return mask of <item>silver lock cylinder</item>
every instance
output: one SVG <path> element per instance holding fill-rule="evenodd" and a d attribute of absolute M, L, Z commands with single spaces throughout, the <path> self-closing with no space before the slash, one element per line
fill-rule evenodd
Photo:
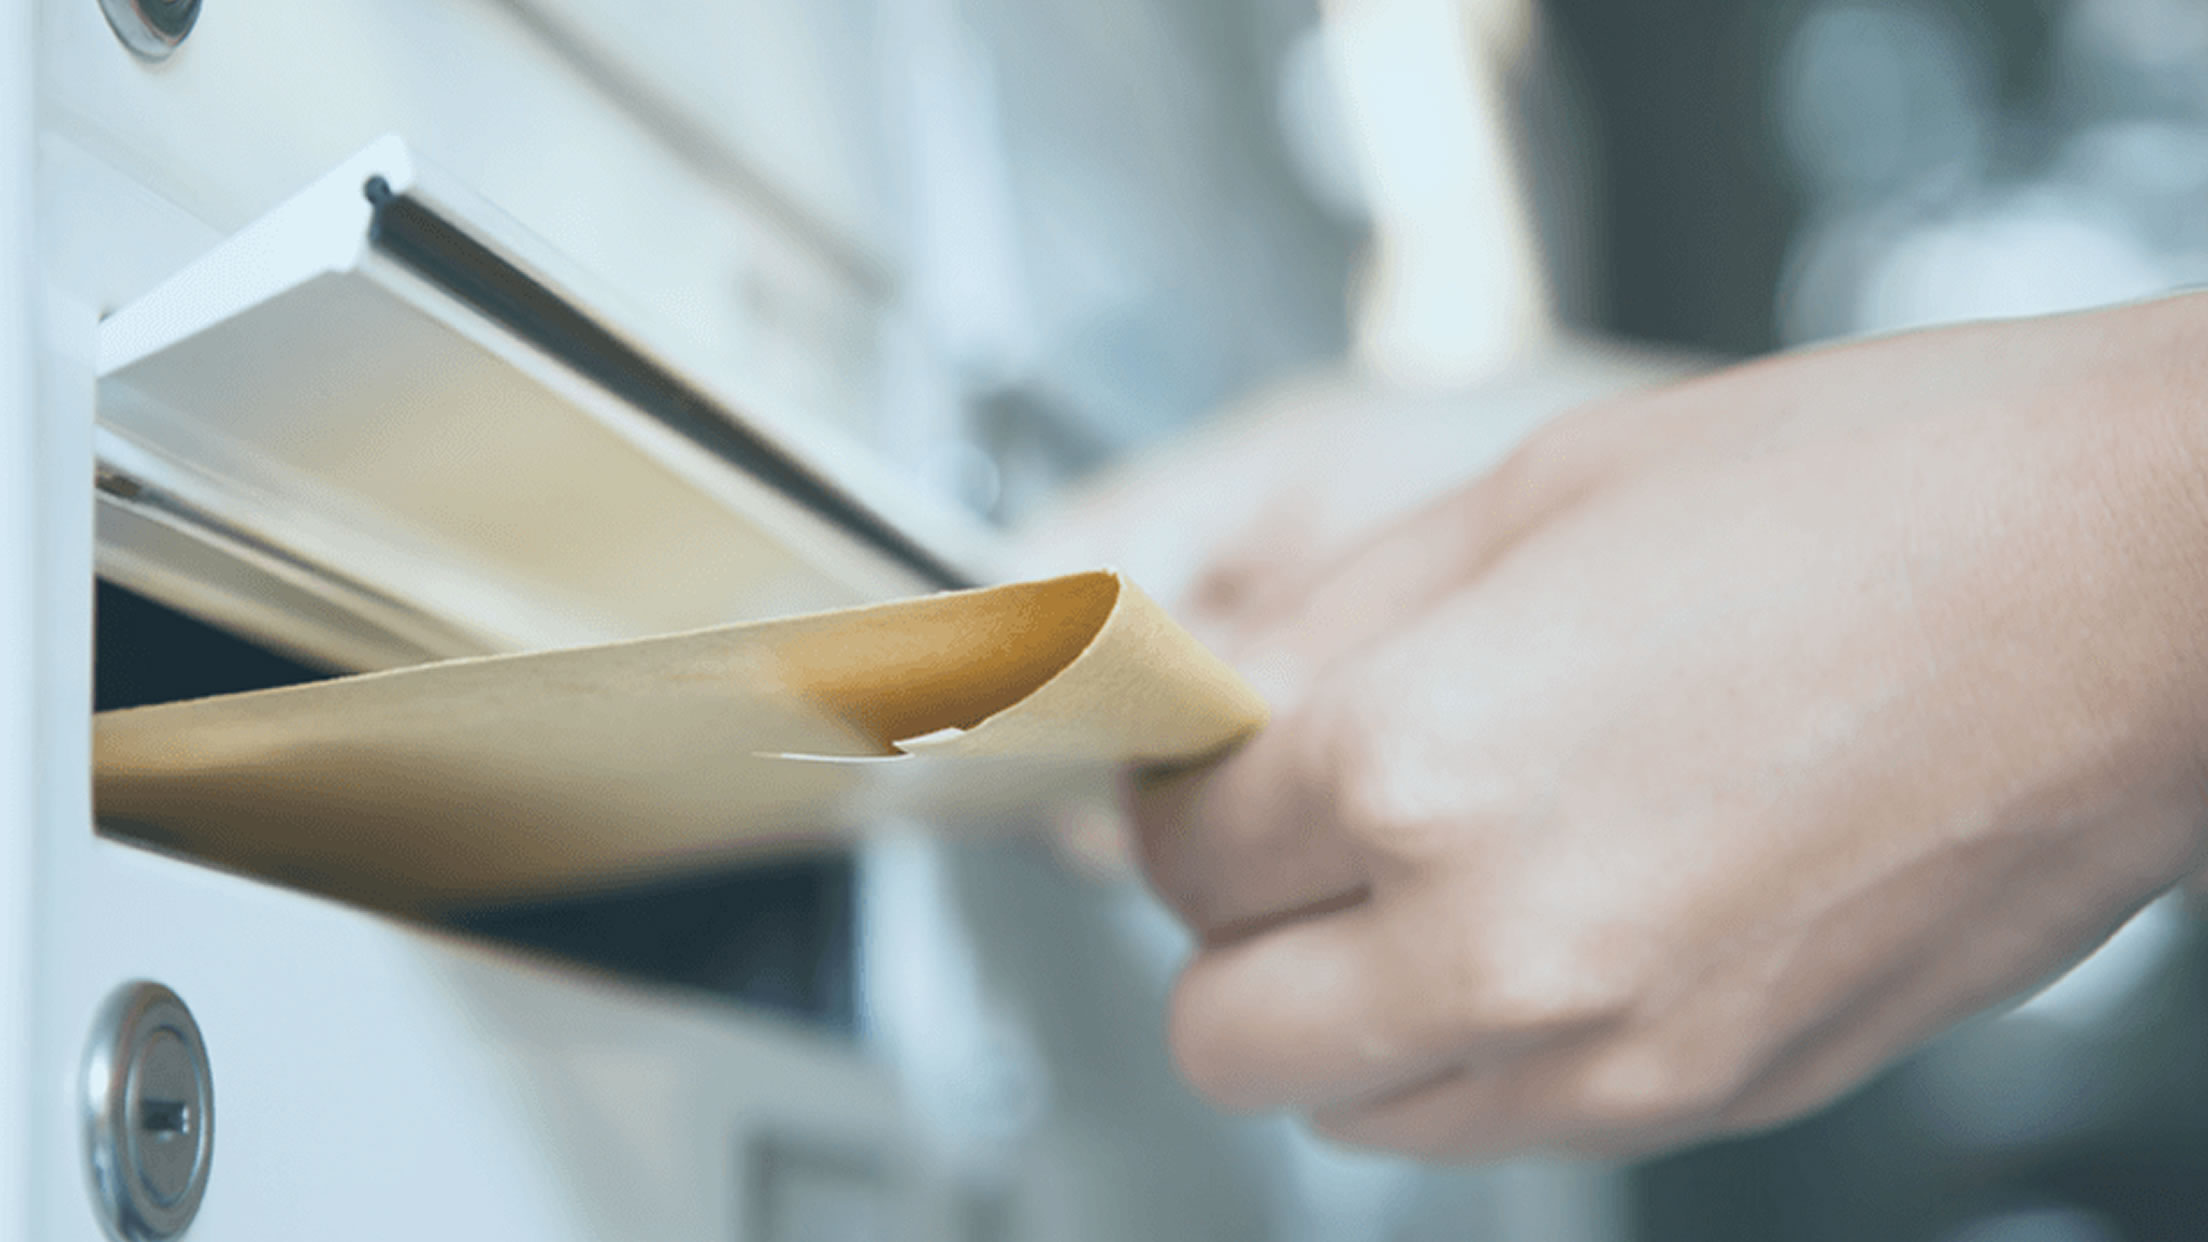
<path fill-rule="evenodd" d="M 122 1242 L 162 1242 L 182 1236 L 198 1210 L 212 1160 L 215 1118 L 212 1075 L 199 1029 L 180 997 L 158 983 L 134 982 L 116 991 L 99 1013 L 86 1054 L 83 1079 L 86 1156 L 94 1201 L 111 1236 Z"/>
<path fill-rule="evenodd" d="M 101 8 L 115 34 L 130 50 L 147 59 L 157 61 L 167 58 L 191 32 L 199 16 L 202 0 L 100 0 Z"/>

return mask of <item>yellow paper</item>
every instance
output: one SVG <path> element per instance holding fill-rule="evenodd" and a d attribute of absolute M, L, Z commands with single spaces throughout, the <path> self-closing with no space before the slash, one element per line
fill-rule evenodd
<path fill-rule="evenodd" d="M 650 875 L 834 843 L 890 815 L 944 813 L 1002 817 L 1121 766 L 1190 763 L 1225 750 L 1263 725 L 1265 707 L 1246 685 L 1129 582 L 1102 572 L 587 648 L 456 661 L 284 689 L 101 714 L 95 721 L 95 804 L 104 825 L 203 860 L 385 907 L 428 909 L 600 887 Z"/>

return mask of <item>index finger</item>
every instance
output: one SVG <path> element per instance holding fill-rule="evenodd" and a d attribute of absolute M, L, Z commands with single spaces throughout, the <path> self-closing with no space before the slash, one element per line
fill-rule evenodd
<path fill-rule="evenodd" d="M 1309 735 L 1311 727 L 1299 713 L 1279 720 L 1240 751 L 1204 768 L 1136 777 L 1131 801 L 1140 861 L 1154 888 L 1201 939 L 1214 940 L 1310 908 L 1338 905 L 1362 892 L 1369 882 L 1360 854 L 1334 821 L 1326 760 Z"/>

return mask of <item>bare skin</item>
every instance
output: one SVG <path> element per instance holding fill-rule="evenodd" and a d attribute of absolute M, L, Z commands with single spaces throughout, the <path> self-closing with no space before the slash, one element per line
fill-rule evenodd
<path fill-rule="evenodd" d="M 1390 526 L 1250 625 L 1237 657 L 1277 700 L 1274 725 L 1219 766 L 1145 784 L 1135 802 L 1144 869 L 1202 942 L 1177 989 L 1171 1037 L 1187 1077 L 1224 1108 L 1299 1111 L 1340 1140 L 1431 1157 L 1472 1158 L 1538 1147 L 1628 1154 L 1782 1121 L 1827 1102 L 1927 1036 L 2062 969 L 2208 856 L 2208 297 L 2056 319 L 1956 329 L 1777 359 L 1566 415 L 1485 478 Z"/>

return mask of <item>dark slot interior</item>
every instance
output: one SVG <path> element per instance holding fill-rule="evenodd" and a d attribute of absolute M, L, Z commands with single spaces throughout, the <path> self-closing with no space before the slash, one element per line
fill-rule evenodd
<path fill-rule="evenodd" d="M 293 685 L 331 678 L 333 674 L 287 658 L 119 586 L 101 580 L 96 587 L 94 687 L 95 710 L 104 711 Z"/>
<path fill-rule="evenodd" d="M 681 879 L 601 894 L 470 911 L 448 918 L 449 925 L 488 939 L 637 979 L 699 991 L 845 1032 L 855 1024 L 853 866 L 847 857 L 826 857 Z M 96 585 L 94 697 L 99 711 L 305 683 L 332 676 L 107 581 Z"/>
<path fill-rule="evenodd" d="M 451 919 L 453 925 L 484 936 L 626 975 L 698 990 L 848 1033 L 855 1023 L 853 868 L 848 858 L 836 857 L 758 867 L 586 897 L 473 911 Z"/>

